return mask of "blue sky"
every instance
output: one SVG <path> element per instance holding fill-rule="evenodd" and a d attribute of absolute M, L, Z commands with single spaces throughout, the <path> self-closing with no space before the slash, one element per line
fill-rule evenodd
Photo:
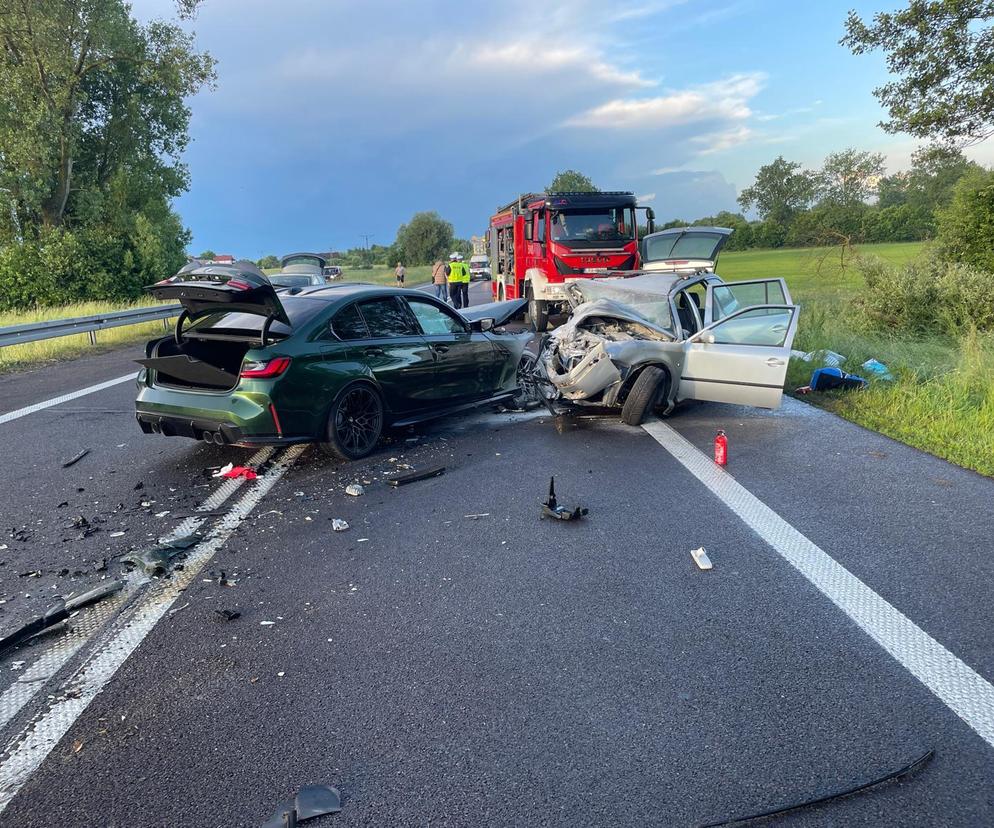
<path fill-rule="evenodd" d="M 489 4 L 442 0 L 279 0 L 207 0 L 192 27 L 199 43 L 218 59 L 218 85 L 193 99 L 192 142 L 186 155 L 193 186 L 175 205 L 194 234 L 193 252 L 206 248 L 252 258 L 302 249 L 344 249 L 362 244 L 361 233 L 384 245 L 392 241 L 399 225 L 418 210 L 435 210 L 453 223 L 459 237 L 483 232 L 495 207 L 525 191 L 543 189 L 558 169 L 579 168 L 604 189 L 635 190 L 661 219 L 692 218 L 735 207 L 736 193 L 750 183 L 758 167 L 780 154 L 815 168 L 828 153 L 851 146 L 885 152 L 890 170 L 905 167 L 916 142 L 876 127 L 882 115 L 871 90 L 886 79 L 880 55 L 855 57 L 838 44 L 848 7 L 867 15 L 904 5 L 898 1 L 812 0 L 634 0 L 604 4 L 603 0 L 507 0 Z M 141 19 L 171 15 L 172 0 L 134 0 L 134 11 Z"/>

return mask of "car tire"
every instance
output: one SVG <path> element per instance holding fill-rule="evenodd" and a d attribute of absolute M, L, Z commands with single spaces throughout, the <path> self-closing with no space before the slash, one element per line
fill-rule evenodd
<path fill-rule="evenodd" d="M 666 381 L 667 375 L 663 368 L 656 366 L 647 366 L 641 372 L 635 381 L 623 405 L 621 416 L 622 422 L 634 426 L 640 425 L 648 414 L 655 406 Z"/>
<path fill-rule="evenodd" d="M 329 412 L 325 433 L 325 439 L 320 445 L 324 452 L 335 459 L 347 461 L 356 460 L 366 456 L 374 450 L 382 434 L 384 423 L 384 407 L 379 392 L 368 383 L 356 382 L 347 386 L 338 394 Z"/>
<path fill-rule="evenodd" d="M 548 327 L 549 314 L 548 305 L 546 301 L 536 299 L 533 295 L 529 295 L 528 306 L 529 320 L 535 332 L 540 333 L 547 331 Z"/>

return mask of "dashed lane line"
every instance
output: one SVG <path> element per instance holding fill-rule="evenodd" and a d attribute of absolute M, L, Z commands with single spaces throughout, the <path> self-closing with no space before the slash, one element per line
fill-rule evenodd
<path fill-rule="evenodd" d="M 308 446 L 298 445 L 289 448 L 277 456 L 268 470 L 247 486 L 245 492 L 202 542 L 193 548 L 184 563 L 184 569 L 151 589 L 128 606 L 99 644 L 52 694 L 46 704 L 5 747 L 0 755 L 0 814 L 95 698 L 167 612 L 172 605 L 263 498 L 293 465 Z"/>
<path fill-rule="evenodd" d="M 994 686 L 915 624 L 910 619 L 861 581 L 754 495 L 670 426 L 657 419 L 643 424 L 644 430 L 652 437 L 770 546 L 828 598 L 990 745 L 994 747 Z"/>
<path fill-rule="evenodd" d="M 61 404 L 122 384 L 129 381 L 134 381 L 137 375 L 137 371 L 127 375 L 90 386 L 9 412 L 0 415 L 0 425 Z"/>

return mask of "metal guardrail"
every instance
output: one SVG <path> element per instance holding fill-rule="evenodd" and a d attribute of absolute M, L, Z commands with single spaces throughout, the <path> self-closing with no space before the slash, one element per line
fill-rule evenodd
<path fill-rule="evenodd" d="M 116 311 L 90 316 L 45 321 L 4 327 L 0 327 L 0 348 L 20 344 L 77 334 L 88 333 L 91 344 L 96 344 L 96 332 L 104 329 L 139 324 L 162 319 L 167 330 L 166 320 L 179 315 L 183 307 L 177 304 Z"/>

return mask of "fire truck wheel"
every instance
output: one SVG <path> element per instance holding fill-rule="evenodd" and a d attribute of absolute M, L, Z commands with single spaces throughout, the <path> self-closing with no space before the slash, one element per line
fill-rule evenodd
<path fill-rule="evenodd" d="M 665 370 L 656 366 L 646 366 L 636 379 L 626 399 L 622 409 L 621 419 L 626 424 L 636 426 L 640 425 L 660 397 L 667 376 Z"/>
<path fill-rule="evenodd" d="M 530 295 L 528 306 L 529 320 L 535 331 L 540 333 L 546 331 L 548 327 L 548 320 L 549 316 L 548 305 L 546 301 L 536 299 Z"/>

